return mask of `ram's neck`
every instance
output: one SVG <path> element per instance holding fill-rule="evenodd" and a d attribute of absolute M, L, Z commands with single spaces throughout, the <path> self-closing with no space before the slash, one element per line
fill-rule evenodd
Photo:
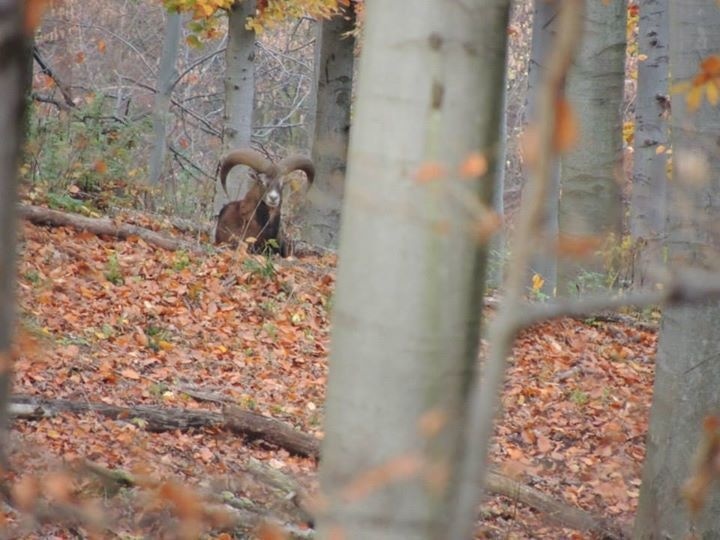
<path fill-rule="evenodd" d="M 281 207 L 269 207 L 261 200 L 256 212 L 256 219 L 262 230 L 261 236 L 266 239 L 273 238 L 277 238 L 279 231 Z"/>

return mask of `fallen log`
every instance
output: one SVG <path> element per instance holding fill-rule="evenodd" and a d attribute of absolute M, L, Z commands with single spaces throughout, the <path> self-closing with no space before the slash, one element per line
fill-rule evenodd
<path fill-rule="evenodd" d="M 317 438 L 299 431 L 283 422 L 255 413 L 241 410 L 235 407 L 226 409 L 224 413 L 209 411 L 174 408 L 163 408 L 141 405 L 130 407 L 122 407 L 101 403 L 79 402 L 62 399 L 50 399 L 33 396 L 14 395 L 10 401 L 10 412 L 14 415 L 35 419 L 54 416 L 61 412 L 69 412 L 80 413 L 93 412 L 110 418 L 129 421 L 138 419 L 146 423 L 145 428 L 150 431 L 187 430 L 193 428 L 215 427 L 228 430 L 252 440 L 259 439 L 284 449 L 293 454 L 317 459 L 319 455 L 320 442 Z"/>
<path fill-rule="evenodd" d="M 517 501 L 539 512 L 552 523 L 567 528 L 590 533 L 599 538 L 606 540 L 619 540 L 630 538 L 630 534 L 617 524 L 605 518 L 595 516 L 590 513 L 555 499 L 533 488 L 520 483 L 496 472 L 489 472 L 486 481 L 486 489 L 491 493 L 504 496 Z"/>
<path fill-rule="evenodd" d="M 276 445 L 296 454 L 317 459 L 320 457 L 320 440 L 315 437 L 294 429 L 279 421 L 257 414 L 242 410 L 237 407 L 230 406 L 224 409 L 225 424 L 231 431 L 251 437 L 259 438 Z"/>
<path fill-rule="evenodd" d="M 20 204 L 18 208 L 19 216 L 37 225 L 61 227 L 71 227 L 79 230 L 88 231 L 98 235 L 104 235 L 124 239 L 134 236 L 141 238 L 148 243 L 170 251 L 183 250 L 194 253 L 203 253 L 201 245 L 186 240 L 170 237 L 140 226 L 115 222 L 108 218 L 94 218 L 60 211 L 38 206 Z M 319 246 L 315 246 L 302 241 L 294 241 L 293 255 L 296 259 L 311 256 L 321 257 L 336 252 Z M 208 234 L 212 231 L 204 225 L 192 226 L 189 221 L 174 217 L 172 221 L 173 226 L 185 232 L 189 231 L 195 234 Z"/>
<path fill-rule="evenodd" d="M 17 418 L 37 419 L 53 416 L 60 412 L 71 412 L 78 413 L 93 412 L 115 419 L 131 421 L 137 419 L 144 420 L 149 431 L 185 430 L 193 428 L 213 427 L 225 429 L 251 439 L 260 439 L 298 455 L 319 459 L 320 442 L 317 438 L 297 430 L 283 422 L 234 407 L 227 407 L 222 414 L 217 412 L 145 406 L 121 407 L 100 403 L 78 402 L 67 400 L 14 395 L 10 401 L 10 415 Z M 546 495 L 539 491 L 496 472 L 490 472 L 486 482 L 486 488 L 489 493 L 504 496 L 517 501 L 537 511 L 551 523 L 571 529 L 588 532 L 608 540 L 620 540 L 630 537 L 629 533 L 610 520 L 592 514 Z"/>
<path fill-rule="evenodd" d="M 135 236 L 141 238 L 148 243 L 172 251 L 180 249 L 199 254 L 202 250 L 199 245 L 180 239 L 169 237 L 148 229 L 134 225 L 116 223 L 107 218 L 92 218 L 76 214 L 67 213 L 43 207 L 28 205 L 18 205 L 19 216 L 37 225 L 62 226 L 72 227 L 81 230 L 86 230 L 98 235 L 105 235 L 123 239 Z"/>

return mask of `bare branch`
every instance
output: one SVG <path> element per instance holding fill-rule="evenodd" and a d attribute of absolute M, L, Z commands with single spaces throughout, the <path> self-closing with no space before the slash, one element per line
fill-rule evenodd
<path fill-rule="evenodd" d="M 62 95 L 66 105 L 70 108 L 74 108 L 76 106 L 72 99 L 72 97 L 68 88 L 65 84 L 60 81 L 56 74 L 40 55 L 40 52 L 37 46 L 33 46 L 33 55 L 34 59 L 39 66 L 42 73 L 48 76 L 52 79 Z"/>
<path fill-rule="evenodd" d="M 194 62 L 189 65 L 184 71 L 177 76 L 176 80 L 172 83 L 171 88 L 171 92 L 179 82 L 191 71 L 200 65 L 213 58 L 216 56 L 224 53 L 226 49 L 227 37 L 225 37 L 222 44 L 218 49 L 211 53 L 207 55 L 200 58 Z"/>
<path fill-rule="evenodd" d="M 506 358 L 510 353 L 517 328 L 516 317 L 521 310 L 525 280 L 541 218 L 550 176 L 550 169 L 555 152 L 554 137 L 556 127 L 555 104 L 562 95 L 565 76 L 581 33 L 584 7 L 582 0 L 567 0 L 561 3 L 556 42 L 549 59 L 547 75 L 539 97 L 538 117 L 539 141 L 537 151 L 538 159 L 535 173 L 528 183 L 527 193 L 523 200 L 516 231 L 503 303 L 488 335 L 491 342 L 489 356 L 483 367 L 482 377 L 475 377 L 471 384 L 468 403 L 469 410 L 464 431 L 465 437 L 458 476 L 459 483 L 457 504 L 450 522 L 452 530 L 448 537 L 457 540 L 468 537 L 463 525 L 474 514 L 486 476 L 489 444 L 493 432 L 494 420 L 500 404 L 500 395 L 505 373 Z"/>
<path fill-rule="evenodd" d="M 169 144 L 168 148 L 176 157 L 182 168 L 185 170 L 199 181 L 200 181 L 200 178 L 190 172 L 186 166 L 182 163 L 185 163 L 202 174 L 204 176 L 214 182 L 216 178 L 214 174 L 209 173 L 181 152 L 174 147 L 173 145 Z"/>
<path fill-rule="evenodd" d="M 124 44 L 135 53 L 148 70 L 150 76 L 155 78 L 157 75 L 156 67 L 152 66 L 146 61 L 145 56 L 133 43 L 111 30 L 100 25 L 93 24 L 79 23 L 74 24 L 70 23 L 70 26 L 74 26 L 82 28 L 95 29 L 105 33 Z"/>
<path fill-rule="evenodd" d="M 559 299 L 551 303 L 543 304 L 529 304 L 520 306 L 513 320 L 514 332 L 546 320 L 566 316 L 575 317 L 586 316 L 606 310 L 615 310 L 623 307 L 632 306 L 639 308 L 657 305 L 682 305 L 702 302 L 720 297 L 720 274 L 699 270 L 683 270 L 675 275 L 659 290 L 634 292 L 613 297 L 602 295 L 585 297 L 581 299 Z"/>
<path fill-rule="evenodd" d="M 186 107 L 176 100 L 171 98 L 171 103 L 190 116 L 202 124 L 207 130 L 211 134 L 218 137 L 221 137 L 221 131 L 219 130 L 208 121 L 197 113 Z M 149 85 L 128 77 L 121 76 L 123 79 L 128 81 L 139 87 L 144 89 L 155 94 L 156 89 Z"/>

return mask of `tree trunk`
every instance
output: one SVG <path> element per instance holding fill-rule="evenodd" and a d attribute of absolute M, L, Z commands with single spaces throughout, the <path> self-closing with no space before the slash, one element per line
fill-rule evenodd
<path fill-rule="evenodd" d="M 0 4 L 0 97 L 0 173 L 0 468 L 7 472 L 8 414 L 7 408 L 12 382 L 13 355 L 12 344 L 16 321 L 15 299 L 16 251 L 16 203 L 19 178 L 18 173 L 19 160 L 25 132 L 25 106 L 31 78 L 31 37 L 24 35 L 24 2 L 20 0 L 6 0 Z"/>
<path fill-rule="evenodd" d="M 647 451 L 634 538 L 720 538 L 720 494 L 716 482 L 702 499 L 705 507 L 696 516 L 691 516 L 682 492 L 693 473 L 694 455 L 703 438 L 717 435 L 715 431 L 703 432 L 703 419 L 708 415 L 716 414 L 720 405 L 720 371 L 717 366 L 718 346 L 720 342 L 720 301 L 709 300 L 698 306 L 668 308 L 664 310 L 656 364 L 656 375 L 647 446 Z M 720 126 L 720 108 L 705 101 L 697 112 L 688 112 L 685 93 L 672 96 L 671 138 L 673 149 L 673 179 L 667 190 L 669 264 L 673 269 L 690 264 L 717 269 L 720 214 L 720 156 L 717 151 L 718 130 Z M 720 50 L 720 12 L 715 4 L 699 0 L 669 2 L 670 54 L 670 72 L 675 82 L 691 79 L 697 74 L 699 62 Z M 716 472 L 716 454 L 708 455 L 713 467 L 702 480 L 711 481 Z"/>
<path fill-rule="evenodd" d="M 255 32 L 246 28 L 247 18 L 256 14 L 256 0 L 243 0 L 234 4 L 228 14 L 228 43 L 226 51 L 225 106 L 223 140 L 223 151 L 250 146 L 252 130 L 255 88 Z M 233 200 L 243 197 L 247 190 L 246 171 L 244 167 L 236 167 L 229 174 L 227 180 L 227 190 Z M 216 215 L 229 200 L 217 182 L 214 208 Z"/>
<path fill-rule="evenodd" d="M 181 23 L 181 15 L 177 13 L 166 12 L 165 32 L 156 88 L 153 116 L 154 145 L 149 164 L 149 184 L 155 190 L 160 187 L 160 180 L 163 172 L 167 147 L 166 138 L 173 79 L 176 75 L 175 65 L 179 48 L 179 42 Z M 149 198 L 152 208 L 152 194 Z"/>
<path fill-rule="evenodd" d="M 651 285 L 647 280 L 650 267 L 662 263 L 662 237 L 665 231 L 666 206 L 668 132 L 666 117 L 669 113 L 668 63 L 669 59 L 668 42 L 668 0 L 641 0 L 638 43 L 639 53 L 642 57 L 638 63 L 638 82 L 637 86 L 630 227 L 633 238 L 638 242 L 639 251 L 633 279 L 636 286 Z"/>
<path fill-rule="evenodd" d="M 626 2 L 622 0 L 604 2 L 585 0 L 586 14 L 582 43 L 568 77 L 567 90 L 568 99 L 579 121 L 580 135 L 577 147 L 562 157 L 561 182 L 561 196 L 559 204 L 559 226 L 561 237 L 574 238 L 590 237 L 603 241 L 613 234 L 618 241 L 622 223 L 619 177 L 622 154 L 622 121 L 621 108 L 623 96 L 626 37 Z M 578 284 L 577 277 L 584 271 L 605 272 L 602 258 L 583 261 L 560 260 L 558 272 L 558 294 L 566 294 Z"/>
<path fill-rule="evenodd" d="M 533 123 L 537 120 L 536 109 L 538 94 L 555 33 L 555 22 L 558 12 L 558 7 L 557 3 L 544 0 L 535 0 L 533 14 L 531 49 L 528 76 L 528 116 Z M 558 235 L 558 207 L 560 176 L 559 160 L 555 159 L 549 181 L 543 223 L 543 237 L 532 263 L 531 272 L 542 277 L 544 283 L 538 291 L 550 297 L 554 296 L 557 288 L 557 256 L 554 248 L 557 243 Z"/>
<path fill-rule="evenodd" d="M 504 215 L 504 194 L 507 145 L 507 80 L 503 84 L 503 94 L 499 126 L 500 132 L 498 140 L 498 145 L 496 165 L 497 169 L 494 173 L 493 199 L 492 204 L 493 209 L 502 219 Z M 490 258 L 492 262 L 488 265 L 487 286 L 496 289 L 502 286 L 504 279 L 505 265 L 507 250 L 504 228 L 500 228 L 492 237 L 490 245 Z"/>
<path fill-rule="evenodd" d="M 366 26 L 349 159 L 348 184 L 343 212 L 325 427 L 320 476 L 328 507 L 319 520 L 319 536 L 326 537 L 339 530 L 348 539 L 444 538 L 450 503 L 457 485 L 455 474 L 468 381 L 475 375 L 487 249 L 477 237 L 489 217 L 478 210 L 477 197 L 489 206 L 492 200 L 492 175 L 469 179 L 460 174 L 461 167 L 476 149 L 497 148 L 502 94 L 509 1 L 459 2 L 452 0 L 417 0 L 410 11 L 404 3 L 370 0 L 366 4 Z M 452 480 L 448 482 L 432 482 L 435 473 Z M 491 154 L 489 171 L 494 171 L 496 154 Z"/>
<path fill-rule="evenodd" d="M 324 21 L 318 29 L 315 62 L 317 89 L 314 143 L 312 157 L 316 167 L 316 178 L 303 207 L 302 216 L 304 227 L 303 236 L 309 243 L 336 249 L 340 225 L 340 215 L 345 183 L 347 155 L 349 140 L 355 40 L 352 36 L 346 34 L 355 28 L 355 12 L 352 5 L 329 20 Z"/>

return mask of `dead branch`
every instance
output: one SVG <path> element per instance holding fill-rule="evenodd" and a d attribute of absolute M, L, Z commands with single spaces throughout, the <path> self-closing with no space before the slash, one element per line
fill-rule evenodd
<path fill-rule="evenodd" d="M 148 243 L 170 251 L 185 250 L 194 253 L 203 253 L 199 245 L 188 241 L 163 235 L 151 230 L 136 225 L 117 223 L 107 218 L 92 218 L 76 214 L 72 214 L 38 206 L 21 204 L 17 207 L 20 217 L 38 225 L 61 227 L 70 227 L 80 230 L 86 230 L 98 235 L 105 235 L 123 239 L 135 236 L 141 238 Z M 315 246 L 302 241 L 293 242 L 294 255 L 296 258 L 312 256 L 321 257 L 335 252 L 320 246 Z M 209 232 L 209 227 L 201 225 L 193 224 L 187 220 L 174 217 L 171 221 L 174 227 L 184 232 L 191 232 L 195 234 L 204 234 Z M 287 262 L 277 261 L 281 264 L 295 265 L 295 261 Z"/>
<path fill-rule="evenodd" d="M 52 69 L 47 62 L 43 59 L 37 46 L 33 46 L 32 51 L 34 60 L 40 68 L 41 72 L 51 78 L 60 92 L 64 100 L 65 110 L 76 107 L 69 89 L 58 77 L 56 73 Z M 56 104 L 60 107 L 59 103 Z"/>
<path fill-rule="evenodd" d="M 544 304 L 521 305 L 517 311 L 512 322 L 516 331 L 546 320 L 562 317 L 582 317 L 606 310 L 612 310 L 632 306 L 639 308 L 657 305 L 681 305 L 699 303 L 720 297 L 720 273 L 696 269 L 686 269 L 674 273 L 663 285 L 662 289 L 632 292 L 611 297 L 602 295 L 585 297 L 578 299 L 560 299 Z"/>
<path fill-rule="evenodd" d="M 597 517 L 589 513 L 552 498 L 531 487 L 522 484 L 496 472 L 489 472 L 486 479 L 486 489 L 496 495 L 501 495 L 520 502 L 525 505 L 540 512 L 543 517 L 560 526 L 596 534 L 601 538 L 609 540 L 619 540 L 625 538 L 630 538 L 630 533 L 624 530 L 618 525 L 605 518 Z"/>
<path fill-rule="evenodd" d="M 141 238 L 148 243 L 172 251 L 180 249 L 195 253 L 201 253 L 201 249 L 198 245 L 179 239 L 169 237 L 148 229 L 134 225 L 116 223 L 106 218 L 92 218 L 75 214 L 71 214 L 33 205 L 18 205 L 18 212 L 21 217 L 35 224 L 42 225 L 72 227 L 81 230 L 86 230 L 99 235 L 105 235 L 123 239 L 135 236 Z"/>
<path fill-rule="evenodd" d="M 193 428 L 213 427 L 226 429 L 253 439 L 261 439 L 299 455 L 319 459 L 320 441 L 311 435 L 300 432 L 280 421 L 236 408 L 227 408 L 225 413 L 144 406 L 121 407 L 100 403 L 94 403 L 16 395 L 12 397 L 9 410 L 12 417 L 35 420 L 54 416 L 61 412 L 85 413 L 92 412 L 115 419 L 130 421 L 140 419 L 147 423 L 146 428 L 151 431 L 185 430 Z M 486 489 L 492 494 L 505 496 L 518 501 L 538 511 L 551 522 L 565 527 L 602 534 L 602 538 L 619 539 L 627 537 L 618 525 L 557 500 L 496 472 L 490 472 L 487 479 Z M 246 472 L 259 481 L 277 491 L 295 507 L 294 513 L 301 521 L 312 522 L 312 516 L 307 504 L 307 497 L 301 487 L 290 477 L 251 460 Z M 138 485 L 137 481 L 132 474 L 121 470 L 110 470 L 96 464 L 85 463 L 83 467 L 106 482 L 117 487 Z M 257 523 L 259 510 L 251 505 L 231 497 L 224 496 L 217 499 L 243 513 L 242 519 L 247 523 L 248 513 L 257 516 L 252 523 Z"/>
<path fill-rule="evenodd" d="M 130 407 L 122 407 L 100 403 L 79 402 L 61 399 L 49 399 L 33 396 L 14 395 L 10 401 L 12 411 L 18 411 L 17 407 L 24 405 L 34 407 L 34 418 L 52 417 L 61 412 L 83 413 L 92 412 L 118 420 L 142 420 L 149 431 L 189 430 L 195 428 L 215 427 L 228 430 L 252 440 L 260 439 L 268 443 L 285 449 L 294 454 L 317 459 L 319 455 L 320 441 L 313 436 L 303 433 L 280 421 L 234 407 L 226 409 L 225 413 L 197 410 L 188 410 L 176 408 L 163 408 L 141 405 Z"/>
<path fill-rule="evenodd" d="M 235 407 L 227 407 L 224 411 L 225 425 L 232 431 L 253 438 L 260 438 L 270 443 L 281 447 L 293 453 L 304 456 L 319 459 L 320 453 L 320 440 L 313 436 L 301 432 L 279 421 L 253 413 L 248 412 Z"/>

